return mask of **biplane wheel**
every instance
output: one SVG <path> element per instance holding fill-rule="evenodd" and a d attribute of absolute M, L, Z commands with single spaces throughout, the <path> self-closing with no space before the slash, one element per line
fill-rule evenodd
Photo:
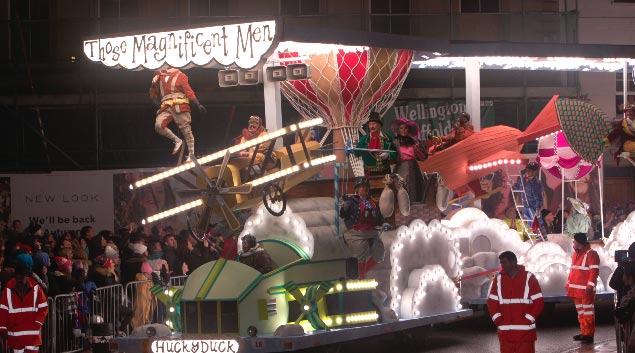
<path fill-rule="evenodd" d="M 266 184 L 262 192 L 262 197 L 263 203 L 265 207 L 270 214 L 274 216 L 280 216 L 285 213 L 286 207 L 286 196 L 283 192 L 279 185 L 274 183 L 269 183 L 271 184 Z"/>

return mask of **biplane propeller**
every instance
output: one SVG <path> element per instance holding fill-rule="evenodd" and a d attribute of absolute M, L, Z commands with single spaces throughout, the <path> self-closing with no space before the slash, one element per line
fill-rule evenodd
<path fill-rule="evenodd" d="M 232 231 L 240 228 L 240 222 L 227 203 L 224 199 L 222 195 L 239 194 L 247 194 L 251 193 L 253 187 L 250 183 L 231 187 L 223 187 L 223 176 L 230 158 L 230 152 L 227 151 L 222 162 L 219 174 L 215 181 L 210 178 L 194 156 L 192 161 L 201 174 L 198 175 L 206 181 L 206 187 L 201 189 L 187 189 L 177 190 L 176 192 L 181 198 L 201 197 L 204 201 L 202 212 L 198 215 L 195 227 L 190 227 L 190 230 L 194 236 L 200 240 L 203 238 L 202 234 L 206 233 L 213 210 L 216 206 Z M 190 225 L 188 216 L 188 227 Z"/>

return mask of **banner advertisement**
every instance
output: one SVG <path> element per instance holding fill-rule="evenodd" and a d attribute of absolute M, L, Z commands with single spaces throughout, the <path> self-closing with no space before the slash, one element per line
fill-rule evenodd
<path fill-rule="evenodd" d="M 128 187 L 137 180 L 161 172 L 162 168 L 152 168 L 131 171 L 109 170 L 86 172 L 56 172 L 49 174 L 36 174 L 4 175 L 0 176 L 0 232 L 4 231 L 13 220 L 20 220 L 24 230 L 31 223 L 36 223 L 49 232 L 78 231 L 84 226 L 92 226 L 96 231 L 105 230 L 115 231 L 133 224 L 140 226 L 143 219 L 191 200 L 179 199 L 175 190 L 195 187 L 195 177 L 189 174 L 182 175 L 178 179 L 172 178 L 132 190 Z M 169 225 L 178 230 L 186 228 L 185 214 L 179 214 L 148 225 L 162 228 Z"/>
<path fill-rule="evenodd" d="M 81 172 L 65 173 L 16 175 L 10 177 L 11 207 L 11 218 L 20 220 L 25 228 L 30 223 L 36 223 L 51 231 L 64 230 L 77 230 L 84 226 L 89 225 L 98 230 L 112 228 L 112 211 L 113 207 L 112 188 L 112 177 L 110 173 L 104 172 L 85 173 Z"/>
<path fill-rule="evenodd" d="M 439 136 L 448 135 L 456 123 L 458 115 L 466 109 L 465 100 L 434 100 L 425 100 L 401 102 L 397 102 L 386 112 L 382 118 L 385 127 L 394 130 L 390 123 L 399 118 L 404 118 L 416 122 L 420 131 L 418 139 L 427 140 L 428 135 Z M 495 122 L 495 113 L 493 101 L 481 101 L 481 128 L 493 126 Z M 396 133 L 396 129 L 392 133 Z"/>

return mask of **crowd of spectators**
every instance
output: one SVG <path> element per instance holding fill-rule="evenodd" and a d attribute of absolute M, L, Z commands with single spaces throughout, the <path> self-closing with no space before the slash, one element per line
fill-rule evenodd
<path fill-rule="evenodd" d="M 622 206 L 618 202 L 605 207 L 603 220 L 600 216 L 599 212 L 588 212 L 591 219 L 591 226 L 589 230 L 589 239 L 599 240 L 602 236 L 602 228 L 604 228 L 604 237 L 608 238 L 615 227 L 618 223 L 625 221 L 629 214 L 635 210 L 635 201 L 631 200 Z M 567 220 L 571 212 L 569 209 L 562 210 L 558 209 L 555 213 L 547 209 L 542 209 L 537 216 L 539 222 L 537 226 L 541 234 L 548 234 L 569 233 L 567 227 Z M 512 205 L 506 210 L 506 214 L 503 219 L 511 229 L 517 230 L 521 239 L 526 240 L 526 235 L 523 235 L 523 231 L 518 214 Z"/>
<path fill-rule="evenodd" d="M 87 298 L 93 298 L 95 289 L 119 284 L 124 285 L 134 281 L 146 281 L 146 286 L 150 289 L 153 272 L 160 276 L 162 272 L 175 276 L 188 275 L 206 262 L 218 259 L 225 252 L 226 257 L 236 256 L 236 244 L 231 240 L 226 242 L 222 235 L 214 233 L 211 228 L 202 241 L 193 237 L 187 230 L 177 233 L 170 226 L 160 229 L 154 227 L 148 231 L 143 228 L 137 228 L 133 225 L 116 233 L 109 230 L 96 231 L 90 226 L 85 226 L 79 231 L 62 231 L 50 233 L 37 224 L 31 224 L 23 229 L 20 220 L 14 220 L 8 230 L 0 235 L 0 286 L 4 288 L 13 275 L 16 268 L 24 265 L 30 270 L 32 278 L 39 284 L 50 299 L 60 295 L 80 292 L 85 294 Z M 146 314 L 139 318 L 135 308 L 130 324 L 132 328 L 148 323 Z M 142 291 L 137 288 L 133 296 L 144 294 L 150 295 L 150 290 Z M 136 298 L 127 298 L 136 302 Z"/>

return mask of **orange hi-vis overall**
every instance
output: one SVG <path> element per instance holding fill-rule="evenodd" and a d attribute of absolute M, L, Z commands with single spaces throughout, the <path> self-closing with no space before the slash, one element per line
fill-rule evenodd
<path fill-rule="evenodd" d="M 534 275 L 527 271 L 520 265 L 518 274 L 513 278 L 504 273 L 500 273 L 492 283 L 487 303 L 490 315 L 498 330 L 500 345 L 502 353 L 516 353 L 535 352 L 534 346 L 536 338 L 536 327 L 535 323 L 544 306 L 544 301 L 540 286 Z"/>
<path fill-rule="evenodd" d="M 568 279 L 566 286 L 567 290 L 567 296 L 573 298 L 578 314 L 578 319 L 580 326 L 580 334 L 587 336 L 594 336 L 595 328 L 594 302 L 595 298 L 595 289 L 599 273 L 599 255 L 593 250 L 591 250 L 590 245 L 586 245 L 580 252 L 574 252 L 572 259 L 572 263 Z M 587 289 L 593 291 L 587 294 Z"/>
<path fill-rule="evenodd" d="M 16 284 L 15 279 L 11 279 L 7 284 L 3 291 L 0 301 L 0 331 L 7 333 L 6 343 L 6 348 L 11 348 L 18 352 L 35 353 L 39 351 L 39 348 L 42 344 L 41 329 L 47 316 L 48 310 L 47 298 L 40 286 L 32 278 L 27 278 L 29 288 L 24 297 L 20 297 L 15 290 Z"/>

